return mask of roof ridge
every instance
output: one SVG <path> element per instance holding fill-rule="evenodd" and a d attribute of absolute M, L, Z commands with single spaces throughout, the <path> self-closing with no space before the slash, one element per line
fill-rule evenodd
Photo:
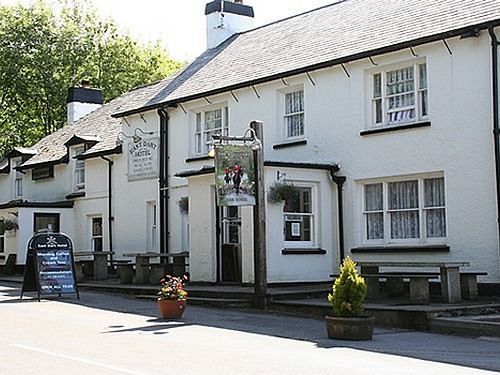
<path fill-rule="evenodd" d="M 247 30 L 237 33 L 233 34 L 236 35 L 240 35 L 248 33 L 279 23 L 311 13 L 315 12 L 322 9 L 335 6 L 348 1 L 353 1 L 351 0 L 338 0 L 334 2 L 329 4 L 328 4 L 312 9 L 303 12 L 270 22 L 266 24 Z"/>

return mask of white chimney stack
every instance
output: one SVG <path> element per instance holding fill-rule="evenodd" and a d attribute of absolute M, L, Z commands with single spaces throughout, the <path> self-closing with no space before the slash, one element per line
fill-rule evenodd
<path fill-rule="evenodd" d="M 102 90 L 89 87 L 89 82 L 84 79 L 81 83 L 81 87 L 73 87 L 68 89 L 67 104 L 67 124 L 69 125 L 79 119 L 98 108 L 102 106 L 103 102 Z"/>
<path fill-rule="evenodd" d="M 254 12 L 252 7 L 247 5 L 243 5 L 243 0 L 233 0 L 229 1 L 217 0 L 206 4 L 205 13 L 207 17 L 207 48 L 210 49 L 215 47 L 233 35 L 253 28 L 253 24 Z"/>

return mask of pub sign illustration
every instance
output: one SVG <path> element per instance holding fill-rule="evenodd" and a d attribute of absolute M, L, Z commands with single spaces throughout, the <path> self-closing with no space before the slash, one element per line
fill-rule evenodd
<path fill-rule="evenodd" d="M 216 145 L 215 150 L 215 158 L 217 197 L 219 206 L 246 206 L 255 205 L 255 178 L 254 155 L 251 147 L 244 145 Z"/>

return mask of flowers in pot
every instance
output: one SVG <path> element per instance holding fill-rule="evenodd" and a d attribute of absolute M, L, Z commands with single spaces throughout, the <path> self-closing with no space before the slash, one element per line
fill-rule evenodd
<path fill-rule="evenodd" d="M 169 275 L 165 275 L 160 281 L 161 287 L 157 294 L 158 296 L 157 303 L 161 316 L 166 319 L 177 319 L 182 316 L 186 307 L 186 298 L 188 293 L 184 288 L 189 276 L 185 274 L 180 277 Z"/>
<path fill-rule="evenodd" d="M 367 290 L 365 280 L 357 273 L 356 264 L 350 257 L 346 257 L 343 262 L 340 268 L 340 275 L 335 281 L 332 287 L 332 292 L 328 296 L 328 301 L 332 304 L 334 316 L 325 316 L 326 321 L 328 336 L 330 338 L 353 340 L 368 340 L 372 338 L 374 325 L 374 317 L 363 316 L 363 303 L 365 299 Z"/>

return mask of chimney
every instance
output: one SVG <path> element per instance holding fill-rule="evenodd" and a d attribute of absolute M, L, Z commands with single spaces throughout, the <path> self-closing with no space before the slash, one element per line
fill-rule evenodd
<path fill-rule="evenodd" d="M 229 1 L 217 0 L 206 4 L 205 13 L 207 17 L 207 48 L 210 49 L 215 47 L 227 39 L 234 34 L 248 30 L 253 27 L 254 12 L 252 7 L 247 5 L 243 5 L 243 0 L 233 0 Z"/>
<path fill-rule="evenodd" d="M 68 89 L 67 104 L 67 124 L 69 125 L 79 119 L 103 105 L 103 97 L 101 89 L 90 88 L 89 80 L 82 80 L 80 87 L 73 87 Z"/>

